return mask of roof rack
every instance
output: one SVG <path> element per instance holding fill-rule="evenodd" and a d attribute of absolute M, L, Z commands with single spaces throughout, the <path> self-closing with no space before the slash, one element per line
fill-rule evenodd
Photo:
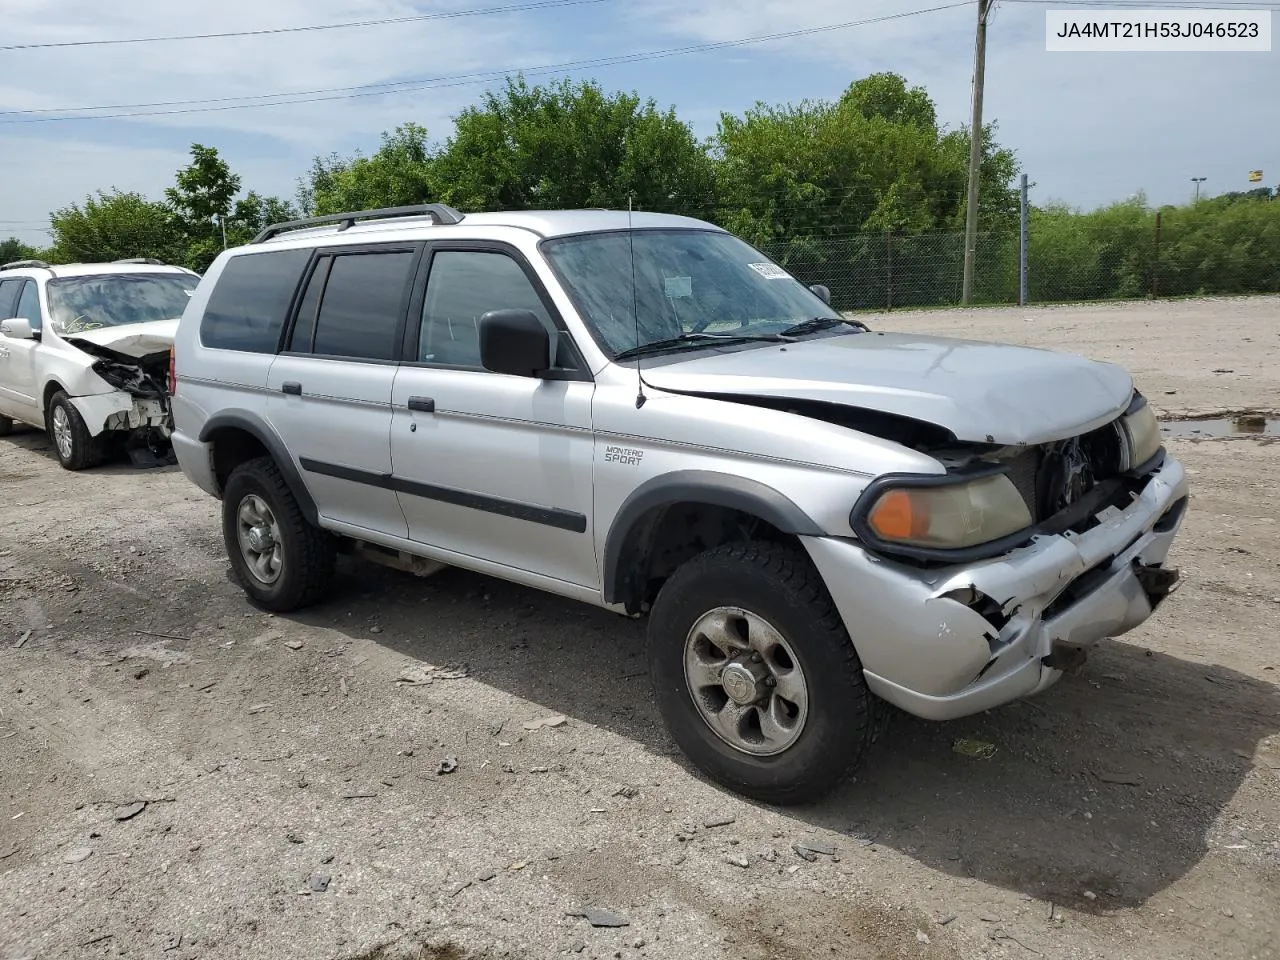
<path fill-rule="evenodd" d="M 451 225 L 459 223 L 465 215 L 452 207 L 442 203 L 425 204 L 367 210 L 293 220 L 270 225 L 260 232 L 251 242 L 256 244 L 289 231 L 336 223 L 340 224 L 339 231 L 349 229 L 357 220 L 388 219 L 407 217 L 430 216 L 437 225 Z"/>
<path fill-rule="evenodd" d="M 155 258 L 143 257 L 128 258 L 118 259 L 112 262 L 120 264 L 136 264 L 159 265 L 164 265 L 164 262 Z"/>
<path fill-rule="evenodd" d="M 44 261 L 36 259 L 27 259 L 6 263 L 0 266 L 0 270 L 28 268 L 49 268 L 50 265 Z"/>

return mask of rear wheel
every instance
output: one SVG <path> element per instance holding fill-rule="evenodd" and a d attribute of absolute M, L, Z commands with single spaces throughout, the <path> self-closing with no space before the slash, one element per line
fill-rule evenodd
<path fill-rule="evenodd" d="M 10 417 L 0 416 L 0 436 L 9 436 L 12 432 L 14 422 Z"/>
<path fill-rule="evenodd" d="M 269 611 L 286 612 L 307 606 L 322 598 L 333 577 L 336 553 L 334 537 L 308 523 L 275 462 L 269 457 L 261 457 L 239 465 L 231 473 L 224 490 L 222 506 L 224 540 L 228 557 L 239 582 L 250 598 Z"/>
<path fill-rule="evenodd" d="M 48 434 L 60 464 L 68 470 L 82 470 L 100 464 L 104 458 L 104 445 L 101 438 L 91 435 L 82 417 L 65 392 L 59 391 L 51 399 L 48 414 Z"/>
<path fill-rule="evenodd" d="M 694 764 L 723 786 L 763 802 L 785 804 L 810 802 L 829 792 L 854 771 L 871 745 L 883 707 L 867 688 L 856 651 L 820 577 L 802 550 L 782 544 L 752 542 L 729 544 L 704 553 L 679 568 L 662 587 L 651 613 L 649 627 L 649 664 L 659 708 L 675 741 Z"/>

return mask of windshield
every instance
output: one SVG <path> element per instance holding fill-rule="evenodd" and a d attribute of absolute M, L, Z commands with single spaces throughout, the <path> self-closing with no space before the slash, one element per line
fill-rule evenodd
<path fill-rule="evenodd" d="M 52 322 L 59 333 L 72 334 L 100 328 L 171 319 L 181 316 L 199 280 L 197 276 L 186 274 L 153 274 L 131 273 L 55 279 L 48 282 L 47 291 Z"/>
<path fill-rule="evenodd" d="M 639 230 L 628 232 L 577 235 L 548 241 L 543 248 L 598 343 L 613 356 L 644 345 L 694 332 L 733 336 L 775 335 L 798 323 L 817 317 L 841 318 L 814 293 L 741 239 L 726 233 L 701 230 Z M 715 346 L 713 338 L 686 343 Z"/>

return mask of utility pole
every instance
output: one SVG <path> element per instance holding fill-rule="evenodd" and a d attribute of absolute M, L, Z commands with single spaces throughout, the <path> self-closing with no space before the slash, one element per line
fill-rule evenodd
<path fill-rule="evenodd" d="M 1198 203 L 1200 188 L 1200 183 L 1204 182 L 1207 178 L 1203 176 L 1190 178 L 1195 185 L 1195 197 L 1194 202 Z"/>
<path fill-rule="evenodd" d="M 995 0 L 978 0 L 978 14 L 975 47 L 975 63 L 973 76 L 970 159 L 969 163 L 962 293 L 962 304 L 966 305 L 971 302 L 976 244 L 979 191 L 979 177 L 982 154 L 982 113 L 985 64 L 987 18 Z"/>

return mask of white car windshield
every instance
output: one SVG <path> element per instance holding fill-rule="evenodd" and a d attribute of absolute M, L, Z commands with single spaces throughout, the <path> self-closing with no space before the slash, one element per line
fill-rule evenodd
<path fill-rule="evenodd" d="M 840 316 L 812 291 L 741 239 L 723 232 L 705 230 L 639 229 L 628 232 L 581 234 L 548 241 L 542 247 L 600 345 L 614 355 L 645 345 L 693 335 L 767 337 L 817 317 L 839 320 Z"/>
<path fill-rule="evenodd" d="M 199 279 L 193 274 L 123 274 L 97 275 L 53 279 L 48 282 L 47 291 L 52 322 L 59 333 L 70 334 L 101 328 L 173 319 L 181 316 Z"/>

